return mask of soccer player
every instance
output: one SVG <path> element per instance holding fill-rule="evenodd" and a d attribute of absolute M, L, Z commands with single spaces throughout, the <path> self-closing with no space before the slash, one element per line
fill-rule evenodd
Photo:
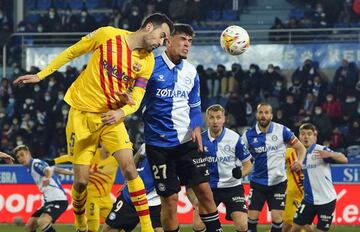
<path fill-rule="evenodd" d="M 242 137 L 244 142 L 254 159 L 254 167 L 250 179 L 249 209 L 248 214 L 248 231 L 257 232 L 258 217 L 266 200 L 270 211 L 272 219 L 272 223 L 271 232 L 279 232 L 282 230 L 283 218 L 283 212 L 285 205 L 285 194 L 287 183 L 285 164 L 285 151 L 287 145 L 294 148 L 299 156 L 298 159 L 293 161 L 291 165 L 291 170 L 296 171 L 300 171 L 302 162 L 306 153 L 306 149 L 297 138 L 292 131 L 283 125 L 272 122 L 273 115 L 271 105 L 266 103 L 262 103 L 257 106 L 256 117 L 257 121 L 256 125 L 245 132 Z"/>
<path fill-rule="evenodd" d="M 111 190 L 116 177 L 118 166 L 115 158 L 106 151 L 105 147 L 100 145 L 96 151 L 94 156 L 91 162 L 90 168 L 89 183 L 87 186 L 87 190 L 88 194 L 86 203 L 85 208 L 87 220 L 88 230 L 90 232 L 94 232 L 99 230 L 100 224 L 100 219 L 105 219 L 110 212 L 113 204 L 111 197 Z M 67 155 L 64 155 L 54 159 L 54 164 L 58 164 L 66 162 L 71 162 L 71 156 Z"/>
<path fill-rule="evenodd" d="M 287 182 L 286 195 L 286 199 L 284 213 L 284 221 L 282 231 L 285 232 L 290 232 L 293 222 L 294 215 L 297 209 L 300 205 L 304 195 L 303 186 L 303 180 L 304 176 L 302 171 L 291 171 L 291 165 L 294 161 L 298 159 L 295 149 L 291 148 L 287 148 L 285 153 L 286 167 Z M 308 224 L 307 231 L 311 231 L 311 228 Z"/>
<path fill-rule="evenodd" d="M 61 185 L 60 178 L 56 173 L 67 175 L 73 175 L 72 171 L 55 167 L 53 169 L 47 165 L 47 163 L 39 159 L 33 159 L 29 148 L 25 145 L 20 145 L 14 148 L 13 152 L 16 158 L 21 165 L 25 166 L 43 195 L 44 203 L 42 207 L 32 214 L 25 226 L 25 231 L 29 232 L 36 231 L 37 228 L 47 232 L 54 232 L 55 230 L 52 225 L 68 207 L 68 202 L 66 194 Z"/>
<path fill-rule="evenodd" d="M 206 158 L 202 152 L 201 126 L 202 122 L 200 94 L 199 89 L 199 78 L 195 68 L 186 59 L 192 43 L 194 32 L 190 25 L 184 24 L 176 24 L 174 32 L 166 42 L 166 51 L 155 58 L 155 67 L 148 84 L 148 88 L 143 101 L 143 107 L 144 131 L 147 156 L 154 176 L 156 189 L 161 199 L 161 220 L 164 231 L 179 231 L 179 224 L 177 218 L 177 203 L 180 184 L 192 187 L 199 201 L 199 211 L 208 232 L 222 231 L 212 193 L 208 183 L 209 175 L 207 167 Z"/>
<path fill-rule="evenodd" d="M 245 146 L 241 138 L 236 132 L 224 127 L 225 119 L 225 109 L 220 105 L 216 104 L 209 107 L 206 111 L 206 120 L 208 127 L 208 129 L 202 133 L 202 137 L 204 146 L 204 151 L 209 164 L 210 180 L 210 184 L 214 197 L 216 205 L 219 205 L 221 202 L 225 204 L 226 208 L 226 219 L 234 221 L 235 230 L 245 232 L 247 231 L 247 206 L 244 193 L 244 189 L 242 183 L 242 178 L 248 175 L 252 168 L 250 152 L 248 150 Z"/>
<path fill-rule="evenodd" d="M 335 208 L 337 196 L 335 189 L 332 183 L 331 170 L 330 163 L 336 163 L 343 164 L 348 162 L 348 161 L 344 154 L 332 151 L 327 147 L 317 144 L 316 143 L 318 133 L 316 127 L 310 123 L 305 123 L 300 126 L 299 131 L 299 137 L 301 142 L 303 143 L 307 150 L 306 156 L 303 162 L 304 180 L 304 197 L 294 217 L 294 223 L 291 232 L 298 232 L 305 225 L 311 225 L 316 215 L 318 219 L 317 230 L 320 231 L 328 231 L 331 225 Z"/>
<path fill-rule="evenodd" d="M 124 231 L 129 232 L 133 230 L 139 222 L 136 212 L 135 208 L 131 200 L 130 194 L 127 185 L 122 191 L 119 197 L 118 197 L 106 219 L 106 223 L 103 228 L 102 232 L 109 232 Z M 159 232 L 163 231 L 161 226 L 160 215 L 160 199 L 156 192 L 151 170 L 146 157 L 145 148 L 145 144 L 143 144 L 136 153 L 134 157 L 135 163 L 137 167 L 138 172 L 144 183 L 147 196 L 152 224 L 154 231 Z"/>
<path fill-rule="evenodd" d="M 89 179 L 89 167 L 100 140 L 110 154 L 114 156 L 119 164 L 122 174 L 127 181 L 130 192 L 140 219 L 142 231 L 152 231 L 151 222 L 143 183 L 137 172 L 133 161 L 132 146 L 123 122 L 124 118 L 137 110 L 143 97 L 148 80 L 153 70 L 154 60 L 152 50 L 160 46 L 169 35 L 173 27 L 172 22 L 163 14 L 156 13 L 145 18 L 139 30 L 132 32 L 111 27 L 103 27 L 85 36 L 78 42 L 65 50 L 44 69 L 35 75 L 27 75 L 18 77 L 13 84 L 21 84 L 36 83 L 42 80 L 68 62 L 85 53 L 93 52 L 87 65 L 67 91 L 64 100 L 71 106 L 66 127 L 66 133 L 68 148 L 68 152 L 72 157 L 74 172 L 74 183 L 72 189 L 73 208 L 75 217 L 75 225 L 78 231 L 87 231 L 85 212 L 85 207 L 87 196 L 87 186 Z M 128 104 L 123 106 L 121 98 L 127 99 Z"/>

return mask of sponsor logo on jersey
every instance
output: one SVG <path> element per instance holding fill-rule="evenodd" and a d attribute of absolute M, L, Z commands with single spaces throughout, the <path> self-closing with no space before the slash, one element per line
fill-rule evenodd
<path fill-rule="evenodd" d="M 189 93 L 189 91 L 182 90 L 170 89 L 162 89 L 158 88 L 156 91 L 156 96 L 161 97 L 169 97 L 182 98 L 186 98 L 187 100 Z"/>

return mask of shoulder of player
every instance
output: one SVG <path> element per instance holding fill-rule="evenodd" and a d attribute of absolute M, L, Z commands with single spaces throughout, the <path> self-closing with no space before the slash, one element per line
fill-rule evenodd
<path fill-rule="evenodd" d="M 189 72 L 195 76 L 196 76 L 197 72 L 197 71 L 194 65 L 189 62 L 189 61 L 184 59 L 183 62 L 183 70 L 187 70 L 185 71 Z"/>
<path fill-rule="evenodd" d="M 228 136 L 233 139 L 238 139 L 240 136 L 238 133 L 233 130 L 232 130 L 228 128 L 224 127 L 225 135 L 223 136 Z"/>

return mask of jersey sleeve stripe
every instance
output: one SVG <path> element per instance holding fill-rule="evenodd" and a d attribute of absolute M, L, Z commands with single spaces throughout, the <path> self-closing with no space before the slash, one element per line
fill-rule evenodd
<path fill-rule="evenodd" d="M 288 144 L 291 145 L 295 144 L 296 140 L 296 137 L 294 136 L 289 140 Z"/>
<path fill-rule="evenodd" d="M 108 79 L 110 94 L 111 98 L 115 98 L 114 90 L 113 79 L 112 77 L 113 73 L 113 69 L 112 52 L 112 40 L 110 39 L 106 41 L 107 53 L 107 70 Z"/>
<path fill-rule="evenodd" d="M 100 45 L 100 60 L 99 64 L 100 68 L 99 67 L 100 73 L 100 81 L 101 87 L 105 96 L 106 100 L 107 106 L 109 109 L 112 109 L 109 96 L 106 90 L 105 79 L 104 74 L 104 70 L 103 63 L 104 65 L 103 52 L 103 45 Z"/>
<path fill-rule="evenodd" d="M 192 104 L 190 104 L 188 105 L 192 108 L 197 107 L 201 105 L 201 102 L 200 101 Z"/>
<path fill-rule="evenodd" d="M 135 82 L 135 85 L 133 86 L 138 87 L 145 89 L 146 89 L 147 84 L 148 80 L 148 79 L 142 77 L 138 77 Z"/>
<path fill-rule="evenodd" d="M 129 47 L 127 47 L 127 74 L 130 80 L 132 76 L 131 63 L 132 65 L 132 60 L 131 51 Z M 126 82 L 125 87 L 127 91 L 129 83 L 129 82 L 130 81 Z"/>
<path fill-rule="evenodd" d="M 117 54 L 117 69 L 118 75 L 117 80 L 119 92 L 122 92 L 122 77 L 123 73 L 122 66 L 122 47 L 121 36 L 119 35 L 117 36 L 116 36 Z"/>

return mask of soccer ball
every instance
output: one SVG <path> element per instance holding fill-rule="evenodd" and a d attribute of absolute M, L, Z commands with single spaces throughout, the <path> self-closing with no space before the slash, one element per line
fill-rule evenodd
<path fill-rule="evenodd" d="M 250 44 L 250 39 L 248 34 L 246 30 L 243 28 L 239 26 L 234 25 L 226 28 L 222 33 L 220 37 L 220 43 L 222 48 L 228 53 L 232 55 L 239 55 L 245 52 L 249 46 Z"/>

